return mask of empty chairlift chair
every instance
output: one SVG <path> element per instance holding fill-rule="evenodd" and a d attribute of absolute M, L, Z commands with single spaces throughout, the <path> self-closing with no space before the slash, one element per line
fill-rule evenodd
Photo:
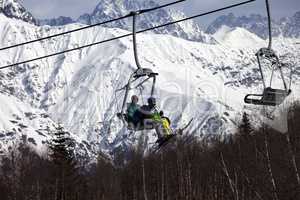
<path fill-rule="evenodd" d="M 250 104 L 258 105 L 273 106 L 277 106 L 283 103 L 287 96 L 289 96 L 291 92 L 290 88 L 287 88 L 287 86 L 283 73 L 282 68 L 284 65 L 279 60 L 279 59 L 273 50 L 268 48 L 261 48 L 257 54 L 256 54 L 262 79 L 264 85 L 264 89 L 262 94 L 250 94 L 246 95 L 245 100 L 244 98 L 245 103 Z M 262 59 L 264 59 L 270 62 L 272 66 L 272 73 L 270 79 L 270 84 L 267 88 L 265 78 L 262 68 L 262 64 L 261 63 Z M 283 83 L 283 89 L 278 89 L 272 88 L 272 84 L 274 73 L 277 69 L 280 73 L 281 78 Z"/>

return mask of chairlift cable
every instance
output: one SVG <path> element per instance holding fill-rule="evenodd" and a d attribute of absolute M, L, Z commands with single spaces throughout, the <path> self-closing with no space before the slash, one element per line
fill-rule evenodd
<path fill-rule="evenodd" d="M 89 44 L 78 47 L 71 49 L 66 50 L 47 55 L 24 61 L 0 67 L 0 70 L 27 63 L 47 58 L 55 56 L 74 51 L 78 50 L 97 45 L 123 38 L 130 36 L 132 36 L 132 33 L 128 33 L 117 37 Z M 225 7 L 211 11 L 204 13 L 185 18 L 171 22 L 156 26 L 136 32 L 137 34 L 146 32 L 175 24 L 186 21 L 196 18 L 208 15 L 225 10 L 236 7 L 246 4 L 256 1 L 257 0 L 251 0 L 247 1 Z"/>
<path fill-rule="evenodd" d="M 183 2 L 187 0 L 179 0 L 174 2 L 169 3 L 156 7 L 148 9 L 145 9 L 138 11 L 138 14 L 142 14 L 144 13 L 153 11 L 159 9 L 166 7 L 167 7 Z"/>
<path fill-rule="evenodd" d="M 110 23 L 121 20 L 126 18 L 131 17 L 131 14 L 127 14 L 129 15 L 122 16 L 118 18 L 113 19 L 102 22 L 101 22 L 87 26 L 82 27 L 77 29 L 75 29 L 68 31 L 56 34 L 41 38 L 30 41 L 25 42 L 17 44 L 10 46 L 0 48 L 0 51 L 9 49 L 25 45 L 41 41 L 64 35 L 83 30 L 102 25 Z M 180 3 L 187 0 L 180 0 L 173 2 L 156 7 L 148 9 L 144 9 L 137 12 L 140 14 L 141 14 L 149 12 L 166 7 Z"/>

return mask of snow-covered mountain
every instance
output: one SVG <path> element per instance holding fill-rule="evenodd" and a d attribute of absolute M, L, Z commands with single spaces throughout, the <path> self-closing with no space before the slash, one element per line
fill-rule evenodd
<path fill-rule="evenodd" d="M 232 28 L 238 27 L 246 29 L 251 32 L 265 39 L 268 37 L 268 21 L 267 17 L 264 17 L 258 14 L 252 14 L 248 16 L 236 16 L 232 13 L 227 14 L 229 15 L 223 15 L 219 17 L 211 23 L 208 27 L 206 32 L 210 34 L 213 34 L 217 32 L 222 26 L 226 26 Z M 275 37 L 279 36 L 282 32 L 282 28 L 278 22 L 274 21 L 272 23 L 272 30 Z"/>
<path fill-rule="evenodd" d="M 97 147 L 105 152 L 111 152 L 121 146 L 129 146 L 137 140 L 139 134 L 129 136 L 115 115 L 122 101 L 122 93 L 115 94 L 115 91 L 123 86 L 135 67 L 132 50 L 131 37 L 121 40 L 56 57 L 31 63 L 2 71 L 1 87 L 0 92 L 7 96 L 7 102 L 11 98 L 16 98 L 21 102 L 49 115 L 51 120 L 57 123 L 61 122 L 65 127 L 78 137 L 78 143 L 89 143 L 92 149 Z M 170 36 L 149 34 L 138 36 L 141 60 L 143 66 L 152 68 L 160 73 L 157 95 L 166 113 L 171 116 L 175 126 L 179 126 L 194 116 L 197 123 L 191 128 L 199 134 L 210 133 L 216 133 L 223 128 L 224 122 L 222 118 L 226 119 L 229 112 L 224 117 L 222 111 L 217 111 L 216 105 L 226 111 L 225 106 L 218 103 L 219 99 L 208 100 L 204 98 L 205 93 L 210 91 L 195 85 L 192 80 L 201 84 L 201 76 L 208 77 L 211 73 L 209 67 L 203 71 L 194 64 L 205 62 L 198 56 L 205 57 L 206 48 L 200 47 L 204 45 L 211 49 L 211 45 L 190 42 Z M 47 42 L 37 43 L 22 47 L 0 52 L 1 57 L 0 64 L 2 65 L 44 55 L 98 41 L 128 32 L 120 29 L 102 28 L 98 27 L 93 29 L 58 38 L 51 39 Z M 0 16 L 0 37 L 7 40 L 1 40 L 1 46 L 6 46 L 76 28 L 83 25 L 74 24 L 63 27 L 49 28 L 49 26 L 39 27 Z M 39 130 L 41 125 L 37 124 L 30 125 L 30 120 L 20 117 L 24 125 L 29 127 L 33 130 Z M 7 121 L 1 121 L 5 125 L 14 119 L 15 112 L 7 112 Z M 8 137 L 5 132 L 11 132 L 12 128 L 2 128 L 4 138 Z M 26 132 L 29 138 L 35 137 L 30 132 Z M 193 45 L 196 50 L 188 51 Z M 148 96 L 145 90 L 144 102 Z M 155 139 L 152 135 L 150 139 L 153 143 Z M 200 75 L 194 76 L 196 71 Z M 41 121 L 42 125 L 48 124 Z M 86 37 L 87 33 L 92 37 Z"/>
<path fill-rule="evenodd" d="M 132 11 L 160 6 L 156 1 L 152 0 L 102 0 L 96 7 L 92 13 L 88 14 L 82 14 L 77 21 L 80 23 L 89 24 L 93 24 L 116 18 L 127 15 Z M 171 35 L 189 40 L 210 43 L 214 42 L 212 38 L 208 35 L 203 32 L 197 24 L 193 21 L 190 21 L 172 25 L 162 29 L 158 29 L 153 32 L 158 33 Z M 182 12 L 168 9 L 160 9 L 147 13 L 143 14 L 138 17 L 137 25 L 139 30 L 144 29 L 163 24 L 169 22 L 184 18 L 185 16 Z M 126 30 L 131 30 L 132 24 L 131 19 L 125 19 L 109 24 L 105 26 L 110 27 L 120 28 Z"/>
<path fill-rule="evenodd" d="M 291 37 L 298 38 L 300 37 L 300 11 L 298 12 L 297 12 L 291 17 L 287 17 L 280 20 L 280 24 L 282 25 L 283 29 L 283 36 L 287 37 Z"/>
<path fill-rule="evenodd" d="M 145 137 L 149 145 L 156 139 L 153 132 L 130 134 L 116 117 L 121 105 L 124 92 L 115 92 L 125 85 L 128 78 L 135 68 L 131 38 L 124 38 L 112 42 L 72 52 L 59 56 L 33 62 L 0 71 L 0 153 L 4 152 L 18 141 L 25 138 L 38 149 L 42 149 L 50 138 L 54 126 L 60 122 L 69 131 L 77 142 L 78 150 L 84 155 L 93 155 L 98 150 L 110 155 L 119 150 L 124 150 L 137 142 L 141 135 Z M 246 109 L 251 111 L 253 107 L 244 105 L 243 101 L 244 95 L 250 92 L 261 92 L 262 86 L 254 54 L 261 47 L 267 46 L 267 42 L 243 28 L 231 28 L 224 26 L 213 35 L 217 42 L 212 44 L 189 41 L 166 34 L 138 34 L 138 47 L 142 66 L 150 68 L 159 73 L 156 96 L 160 106 L 171 119 L 173 128 L 179 127 L 186 123 L 189 119 L 194 118 L 193 123 L 189 129 L 189 133 L 199 136 L 207 134 L 219 134 L 230 131 L 235 128 L 240 112 Z M 129 33 L 126 29 L 104 27 L 95 27 L 91 29 L 12 49 L 0 51 L 0 66 L 17 62 L 88 44 L 121 35 Z M 0 46 L 4 47 L 19 43 L 85 26 L 77 23 L 59 27 L 39 26 L 17 20 L 0 14 Z M 274 38 L 274 48 L 286 62 L 295 63 L 293 97 L 298 98 L 300 71 L 298 58 L 300 54 L 299 47 L 292 45 L 300 39 Z M 131 92 L 141 96 L 141 105 L 149 96 L 149 85 L 145 85 L 145 89 L 142 94 L 138 91 Z M 265 73 L 269 74 L 271 70 L 267 68 Z M 274 79 L 281 83 L 277 75 Z"/>
<path fill-rule="evenodd" d="M 49 114 L 42 110 L 35 108 L 29 104 L 17 98 L 13 95 L 8 94 L 2 90 L 0 94 L 1 109 L 0 110 L 0 155 L 5 154 L 7 151 L 18 147 L 17 143 L 23 142 L 28 144 L 38 151 L 38 153 L 43 154 L 47 151 L 49 141 L 53 139 L 54 132 L 59 125 L 50 118 Z M 78 156 L 82 156 L 93 160 L 98 153 L 98 149 L 92 149 L 90 144 L 88 142 L 80 140 L 75 134 L 71 134 L 71 138 L 75 140 L 76 152 Z"/>
<path fill-rule="evenodd" d="M 13 18 L 20 19 L 26 22 L 28 22 L 34 24 L 36 23 L 36 21 L 32 14 L 25 9 L 18 1 L 19 0 L 1 0 L 0 3 L 0 13 L 2 13 L 8 17 Z"/>
<path fill-rule="evenodd" d="M 262 38 L 266 39 L 268 36 L 268 23 L 267 18 L 257 14 L 252 14 L 248 16 L 236 16 L 232 13 L 220 16 L 209 25 L 206 31 L 207 33 L 212 34 L 216 33 L 222 26 L 226 26 L 232 28 L 240 27 L 246 29 L 251 32 L 254 33 Z M 274 20 L 272 22 L 272 32 L 273 36 L 277 37 L 279 36 L 295 38 L 299 38 L 300 34 L 300 11 L 296 13 L 291 17 L 286 17 L 279 20 L 278 21 Z"/>
<path fill-rule="evenodd" d="M 68 17 L 60 16 L 61 17 L 50 19 L 39 19 L 37 20 L 37 24 L 40 26 L 46 25 L 53 26 L 63 26 L 68 24 L 75 23 L 75 22 L 72 18 Z"/>

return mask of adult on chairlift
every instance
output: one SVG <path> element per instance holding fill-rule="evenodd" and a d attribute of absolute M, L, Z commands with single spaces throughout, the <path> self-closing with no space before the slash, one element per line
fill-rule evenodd
<path fill-rule="evenodd" d="M 128 83 L 121 89 L 125 89 L 125 94 L 122 106 L 121 112 L 116 115 L 126 124 L 129 130 L 137 131 L 150 130 L 155 129 L 157 134 L 158 138 L 162 140 L 168 136 L 172 135 L 172 131 L 170 127 L 170 121 L 167 117 L 163 117 L 163 113 L 160 113 L 156 108 L 156 100 L 153 96 L 155 92 L 156 78 L 159 74 L 154 72 L 150 69 L 141 67 L 138 57 L 137 45 L 136 40 L 136 17 L 141 12 L 131 12 L 130 14 L 133 18 L 133 44 L 134 56 L 137 68 L 134 72 L 130 77 Z M 138 97 L 134 95 L 131 100 L 131 103 L 127 104 L 127 99 L 130 90 L 139 88 L 140 87 L 147 82 L 152 80 L 152 84 L 150 96 L 148 100 L 148 105 L 143 105 L 141 108 L 138 104 Z M 126 112 L 125 111 L 126 104 L 127 105 Z"/>
<path fill-rule="evenodd" d="M 143 105 L 139 110 L 141 114 L 141 119 L 143 122 L 144 127 L 153 127 L 156 131 L 158 138 L 158 140 L 160 140 L 172 134 L 172 131 L 170 127 L 170 119 L 164 116 L 162 111 L 159 112 L 156 106 L 156 100 L 154 97 L 150 97 L 147 102 L 148 102 L 148 105 Z"/>
<path fill-rule="evenodd" d="M 138 126 L 139 121 L 140 121 L 139 117 L 139 113 L 140 105 L 138 103 L 139 99 L 138 96 L 134 95 L 131 98 L 131 103 L 129 103 L 126 112 L 126 119 L 130 127 L 131 126 L 133 128 L 137 126 Z"/>
<path fill-rule="evenodd" d="M 169 118 L 165 116 L 164 115 L 163 110 L 159 112 L 156 106 L 156 99 L 152 97 L 151 97 L 147 100 L 148 104 L 146 105 L 141 106 L 138 104 L 139 98 L 135 95 L 134 94 L 131 98 L 131 103 L 128 103 L 127 107 L 126 114 L 124 114 L 124 117 L 128 124 L 128 128 L 132 130 L 148 130 L 155 129 L 158 137 L 158 141 L 165 139 L 167 137 L 172 135 L 172 130 L 170 126 L 171 122 Z M 121 118 L 123 117 L 121 113 L 119 113 L 117 117 Z"/>

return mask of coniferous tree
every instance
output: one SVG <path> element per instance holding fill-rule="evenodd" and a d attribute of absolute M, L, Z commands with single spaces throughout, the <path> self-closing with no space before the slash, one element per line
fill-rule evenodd
<path fill-rule="evenodd" d="M 239 126 L 239 134 L 241 134 L 250 135 L 253 131 L 253 130 L 249 117 L 249 115 L 245 112 L 244 111 L 241 123 Z"/>
<path fill-rule="evenodd" d="M 55 194 L 55 199 L 59 200 L 74 199 L 71 197 L 76 196 L 79 176 L 76 167 L 76 163 L 74 151 L 75 143 L 73 139 L 71 139 L 70 134 L 66 131 L 64 129 L 60 124 L 56 129 L 56 131 L 54 134 L 54 138 L 51 142 L 49 146 L 51 151 L 50 158 L 54 165 L 53 170 L 54 183 L 53 183 Z"/>

